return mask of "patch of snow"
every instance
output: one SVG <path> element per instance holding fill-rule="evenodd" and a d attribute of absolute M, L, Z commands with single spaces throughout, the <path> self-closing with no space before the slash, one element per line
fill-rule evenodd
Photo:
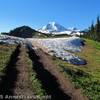
<path fill-rule="evenodd" d="M 4 35 L 0 35 L 0 43 L 3 44 L 15 44 L 24 43 L 25 42 L 23 38 L 20 38 L 12 36 Z"/>
<path fill-rule="evenodd" d="M 76 52 L 81 52 L 82 47 L 83 49 L 83 44 L 84 40 L 78 37 L 72 36 L 74 37 L 64 38 L 53 38 L 41 39 L 37 39 L 33 38 L 35 39 L 30 39 L 30 40 L 33 44 L 35 46 L 37 45 L 38 47 L 43 49 L 43 50 L 51 55 L 55 56 L 62 59 L 63 60 L 68 61 L 70 63 L 77 65 L 82 65 L 86 64 L 86 61 L 83 59 L 79 57 L 74 54 Z"/>

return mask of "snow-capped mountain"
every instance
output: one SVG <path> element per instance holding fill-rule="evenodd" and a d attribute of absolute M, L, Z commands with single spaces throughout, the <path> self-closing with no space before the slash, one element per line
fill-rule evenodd
<path fill-rule="evenodd" d="M 74 35 L 78 35 L 82 34 L 81 31 L 75 28 L 68 28 L 68 29 L 61 25 L 55 22 L 49 22 L 48 24 L 39 29 L 38 30 L 38 31 L 46 34 L 50 34 L 59 35 L 63 34 Z"/>
<path fill-rule="evenodd" d="M 52 32 L 60 32 L 68 30 L 67 29 L 61 25 L 55 22 L 50 22 L 46 25 L 44 26 L 39 30 L 46 31 L 49 33 Z"/>

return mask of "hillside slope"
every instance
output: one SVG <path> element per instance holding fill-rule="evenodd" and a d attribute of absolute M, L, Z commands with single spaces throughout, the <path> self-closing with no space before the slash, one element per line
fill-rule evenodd
<path fill-rule="evenodd" d="M 53 58 L 54 62 L 60 67 L 58 67 L 64 74 L 65 75 L 70 78 L 70 79 L 75 86 L 77 88 L 81 88 L 84 94 L 88 96 L 90 99 L 91 100 L 99 100 L 100 98 L 100 43 L 98 42 L 92 41 L 94 40 L 85 39 L 86 42 L 85 43 L 84 49 L 81 52 L 75 53 L 79 56 L 85 59 L 86 59 L 87 63 L 86 65 L 81 65 L 79 66 L 73 65 L 59 59 Z"/>

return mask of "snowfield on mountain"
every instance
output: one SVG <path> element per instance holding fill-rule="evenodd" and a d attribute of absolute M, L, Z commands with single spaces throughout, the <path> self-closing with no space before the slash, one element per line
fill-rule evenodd
<path fill-rule="evenodd" d="M 84 33 L 79 30 L 75 28 L 66 28 L 58 23 L 54 22 L 49 22 L 48 24 L 37 30 L 38 31 L 42 33 L 48 34 L 59 35 L 64 35 L 62 34 L 71 35 L 80 35 L 78 36 L 83 35 L 83 34 Z"/>
<path fill-rule="evenodd" d="M 39 39 L 34 38 L 32 39 L 27 39 L 32 42 L 33 46 L 36 47 L 40 48 L 49 54 L 53 56 L 55 56 L 61 59 L 69 62 L 70 63 L 77 65 L 82 65 L 86 64 L 86 61 L 82 58 L 81 58 L 74 54 L 76 52 L 81 52 L 81 51 L 83 48 L 84 44 L 84 40 L 78 37 L 71 37 L 67 38 L 55 38 Z"/>

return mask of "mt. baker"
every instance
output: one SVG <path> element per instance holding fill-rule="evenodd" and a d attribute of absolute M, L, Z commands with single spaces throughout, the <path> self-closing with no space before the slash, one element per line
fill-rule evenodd
<path fill-rule="evenodd" d="M 69 29 L 71 28 L 68 29 L 59 24 L 55 22 L 49 22 L 48 24 L 37 30 L 40 32 L 47 34 L 60 35 L 66 34 L 69 35 L 79 35 L 83 34 L 81 31 L 76 29 L 77 28 L 73 28 Z"/>

